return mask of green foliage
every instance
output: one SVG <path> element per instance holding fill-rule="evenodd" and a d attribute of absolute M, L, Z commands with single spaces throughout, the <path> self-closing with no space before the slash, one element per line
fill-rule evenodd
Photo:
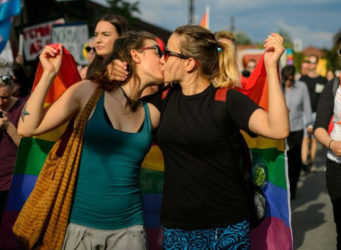
<path fill-rule="evenodd" d="M 290 35 L 287 31 L 280 29 L 278 32 L 283 38 L 284 41 L 283 42 L 284 47 L 287 48 L 292 48 L 292 50 L 294 46 L 293 45 L 292 39 Z"/>
<path fill-rule="evenodd" d="M 252 44 L 252 40 L 249 37 L 245 32 L 237 32 L 236 35 L 236 43 L 239 45 L 250 45 Z"/>
<path fill-rule="evenodd" d="M 132 24 L 137 20 L 139 19 L 134 16 L 135 13 L 140 13 L 139 4 L 139 0 L 136 0 L 138 1 L 132 3 L 122 0 L 107 0 L 107 1 L 111 6 L 110 8 L 106 10 L 106 12 L 110 12 L 112 13 L 121 15 L 125 17 L 131 25 Z"/>

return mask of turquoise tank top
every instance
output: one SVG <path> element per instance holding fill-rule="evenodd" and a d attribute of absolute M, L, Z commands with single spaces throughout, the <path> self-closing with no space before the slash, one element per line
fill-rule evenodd
<path fill-rule="evenodd" d="M 85 130 L 83 146 L 78 175 L 70 218 L 70 222 L 98 229 L 109 230 L 114 230 L 124 228 L 135 225 L 144 225 L 144 220 L 143 207 L 141 194 L 139 186 L 139 179 L 140 167 L 145 155 L 149 150 L 151 145 L 152 139 L 150 118 L 148 106 L 144 102 L 145 117 L 142 130 L 136 133 L 123 132 L 115 129 L 105 120 L 104 99 L 104 93 L 100 99 L 91 118 L 88 122 Z"/>

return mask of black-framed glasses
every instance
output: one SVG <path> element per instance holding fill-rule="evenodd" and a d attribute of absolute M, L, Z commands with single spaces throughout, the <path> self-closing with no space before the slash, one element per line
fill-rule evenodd
<path fill-rule="evenodd" d="M 341 48 L 339 48 L 338 50 L 337 48 L 337 53 L 340 58 L 341 56 Z"/>
<path fill-rule="evenodd" d="M 164 50 L 164 57 L 165 61 L 167 61 L 169 57 L 169 56 L 173 56 L 177 57 L 181 59 L 188 59 L 192 57 L 186 55 L 171 51 L 166 47 Z"/>
<path fill-rule="evenodd" d="M 3 82 L 7 84 L 10 80 L 13 80 L 13 77 L 10 75 L 2 75 L 4 76 L 0 76 L 0 78 Z"/>
<path fill-rule="evenodd" d="M 291 81 L 289 82 L 294 83 L 295 81 L 295 79 L 293 78 L 288 78 L 284 81 Z"/>
<path fill-rule="evenodd" d="M 146 50 L 148 50 L 152 49 L 156 50 L 156 52 L 158 56 L 159 57 L 161 58 L 163 54 L 161 48 L 156 44 L 154 45 L 145 47 L 140 50 L 142 52 Z"/>
<path fill-rule="evenodd" d="M 85 49 L 88 53 L 92 51 L 91 50 L 95 53 L 96 53 L 96 51 L 95 47 L 92 47 L 88 46 L 86 47 L 85 48 Z"/>

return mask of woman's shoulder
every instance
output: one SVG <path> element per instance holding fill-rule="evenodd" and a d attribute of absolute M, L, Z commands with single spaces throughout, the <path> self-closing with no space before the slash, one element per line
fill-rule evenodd
<path fill-rule="evenodd" d="M 71 98 L 80 103 L 82 107 L 85 105 L 90 98 L 93 93 L 98 86 L 95 82 L 88 80 L 82 80 L 72 85 L 66 90 L 65 94 L 70 96 Z"/>

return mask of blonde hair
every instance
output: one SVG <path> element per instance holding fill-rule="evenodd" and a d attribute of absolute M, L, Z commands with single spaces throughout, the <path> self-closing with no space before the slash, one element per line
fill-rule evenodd
<path fill-rule="evenodd" d="M 233 45 L 219 43 L 212 32 L 198 25 L 185 25 L 177 28 L 174 33 L 180 35 L 180 52 L 189 57 L 196 59 L 200 64 L 199 69 L 202 75 L 208 78 L 213 82 L 215 87 L 234 87 L 239 81 L 239 72 L 236 60 L 236 54 Z"/>
<path fill-rule="evenodd" d="M 215 37 L 217 40 L 222 39 L 228 39 L 235 43 L 236 41 L 236 37 L 234 33 L 226 30 L 222 30 L 214 33 Z"/>

